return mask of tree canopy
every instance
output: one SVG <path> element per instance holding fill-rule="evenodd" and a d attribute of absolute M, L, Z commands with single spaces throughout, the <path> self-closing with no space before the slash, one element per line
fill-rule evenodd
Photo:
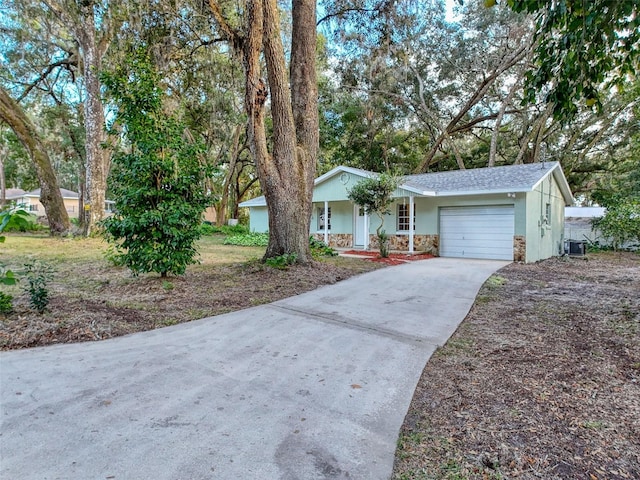
<path fill-rule="evenodd" d="M 266 194 L 273 234 L 267 256 L 296 252 L 301 262 L 309 259 L 307 237 L 314 177 L 340 164 L 374 171 L 423 172 L 553 160 L 560 160 L 573 192 L 586 202 L 596 201 L 612 191 L 634 183 L 638 154 L 638 2 L 598 0 L 588 2 L 528 0 L 465 1 L 448 15 L 443 1 L 381 2 L 376 0 L 262 1 L 161 2 L 97 1 L 88 2 L 13 0 L 3 3 L 0 86 L 30 120 L 61 187 L 79 191 L 83 200 L 100 203 L 100 191 L 116 192 L 110 170 L 110 151 L 123 139 L 119 134 L 107 137 L 102 124 L 112 113 L 102 99 L 99 72 L 124 65 L 128 44 L 147 44 L 151 63 L 159 73 L 158 89 L 164 93 L 163 110 L 181 120 L 194 136 L 203 139 L 206 162 L 217 167 L 205 181 L 205 189 L 217 196 L 217 223 L 240 216 L 238 202 L 261 193 Z M 32 158 L 4 123 L 0 132 L 2 163 L 6 186 L 30 189 L 40 185 Z"/>

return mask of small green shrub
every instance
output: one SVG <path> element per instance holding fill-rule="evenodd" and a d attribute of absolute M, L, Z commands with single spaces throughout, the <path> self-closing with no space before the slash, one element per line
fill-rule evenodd
<path fill-rule="evenodd" d="M 17 281 L 17 278 L 16 278 L 14 273 L 10 270 L 5 270 L 4 266 L 0 263 L 0 284 L 7 285 L 15 285 Z"/>
<path fill-rule="evenodd" d="M 43 262 L 33 261 L 25 264 L 24 276 L 28 282 L 24 288 L 29 297 L 29 303 L 31 307 L 39 313 L 43 313 L 49 303 L 49 294 L 48 285 L 54 277 L 54 270 L 52 266 Z"/>
<path fill-rule="evenodd" d="M 322 241 L 318 240 L 311 235 L 309 238 L 310 247 L 312 255 L 315 258 L 326 256 L 337 256 L 338 254 L 334 249 L 330 247 Z"/>
<path fill-rule="evenodd" d="M 380 254 L 380 257 L 384 258 L 388 258 L 389 254 L 389 237 L 383 229 L 377 235 L 377 241 Z"/>
<path fill-rule="evenodd" d="M 282 270 L 287 268 L 291 265 L 295 263 L 297 259 L 297 254 L 292 253 L 290 254 L 285 254 L 275 257 L 267 258 L 265 261 L 266 265 L 271 266 L 269 267 L 280 269 Z"/>
<path fill-rule="evenodd" d="M 162 79 L 146 47 L 129 48 L 123 62 L 109 71 L 103 71 L 102 79 L 108 98 L 112 101 L 113 122 L 110 128 L 117 123 L 122 129 L 114 129 L 112 133 L 122 136 L 124 148 L 117 149 L 113 155 L 113 166 L 110 177 L 112 193 L 115 199 L 116 214 L 106 218 L 103 222 L 107 240 L 116 246 L 118 255 L 133 274 L 156 272 L 162 277 L 184 274 L 188 266 L 197 263 L 197 241 L 200 236 L 203 211 L 215 201 L 205 188 L 206 180 L 214 172 L 206 157 L 206 146 L 202 137 L 192 135 L 184 121 L 176 112 L 168 112 L 164 107 L 165 92 L 160 86 Z"/>
<path fill-rule="evenodd" d="M 251 246 L 256 246 L 258 247 L 267 246 L 269 237 L 267 233 L 257 233 L 253 232 L 251 233 L 247 233 L 228 235 L 223 242 L 226 245 Z"/>
<path fill-rule="evenodd" d="M 0 211 L 0 232 L 7 231 L 21 231 L 23 232 L 40 229 L 36 221 L 36 217 L 20 207 L 11 206 Z M 0 235 L 0 243 L 5 242 L 5 237 Z"/>
<path fill-rule="evenodd" d="M 227 235 L 245 234 L 250 232 L 247 226 L 240 224 L 236 225 L 228 225 L 214 226 L 214 233 L 219 233 Z"/>
<path fill-rule="evenodd" d="M 201 224 L 200 229 L 200 234 L 204 236 L 205 235 L 212 235 L 216 233 L 216 229 L 212 224 L 208 222 L 205 222 Z"/>
<path fill-rule="evenodd" d="M 10 295 L 0 292 L 0 313 L 2 314 L 6 314 L 11 313 L 13 309 L 13 305 L 12 303 L 13 297 Z"/>

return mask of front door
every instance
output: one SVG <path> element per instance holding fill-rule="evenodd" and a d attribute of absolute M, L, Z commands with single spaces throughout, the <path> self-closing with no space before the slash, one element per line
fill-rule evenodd
<path fill-rule="evenodd" d="M 355 225 L 354 246 L 364 246 L 364 236 L 365 220 L 364 209 L 360 207 L 356 206 L 354 211 L 356 220 Z"/>

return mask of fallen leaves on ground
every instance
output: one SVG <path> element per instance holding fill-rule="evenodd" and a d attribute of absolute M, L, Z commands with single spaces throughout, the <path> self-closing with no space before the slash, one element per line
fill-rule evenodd
<path fill-rule="evenodd" d="M 402 479 L 588 479 L 607 480 L 640 478 L 640 255 L 625 253 L 604 253 L 583 258 L 556 258 L 533 264 L 512 264 L 497 272 L 498 280 L 485 282 L 468 316 L 446 345 L 435 353 L 423 372 L 399 437 L 393 479 Z"/>

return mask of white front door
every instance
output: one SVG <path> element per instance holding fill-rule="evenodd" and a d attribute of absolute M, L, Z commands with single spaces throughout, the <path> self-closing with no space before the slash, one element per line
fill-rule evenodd
<path fill-rule="evenodd" d="M 355 231 L 354 240 L 354 246 L 364 246 L 364 238 L 365 220 L 364 209 L 357 206 L 355 206 L 354 213 L 356 221 L 354 227 Z"/>

